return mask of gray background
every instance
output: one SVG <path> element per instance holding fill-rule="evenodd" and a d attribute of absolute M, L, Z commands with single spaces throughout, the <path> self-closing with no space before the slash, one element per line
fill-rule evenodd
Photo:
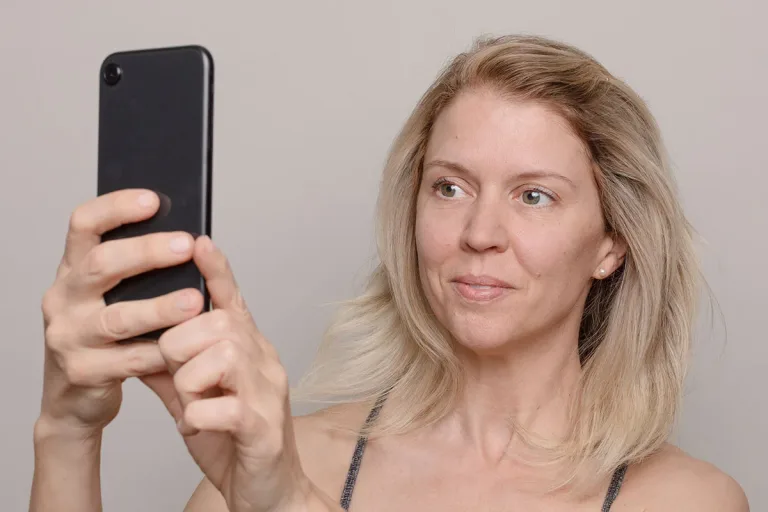
<path fill-rule="evenodd" d="M 0 417 L 0 509 L 14 511 L 26 510 L 33 463 L 31 429 L 39 408 L 43 344 L 39 303 L 59 260 L 70 210 L 95 194 L 98 68 L 103 57 L 115 50 L 193 43 L 208 45 L 216 60 L 214 237 L 230 258 L 260 326 L 279 349 L 293 381 L 305 370 L 332 309 L 326 304 L 355 292 L 373 257 L 371 222 L 380 169 L 390 142 L 417 99 L 447 60 L 481 33 L 531 32 L 560 38 L 586 49 L 638 90 L 655 112 L 668 142 L 688 214 L 702 236 L 701 255 L 723 317 L 711 316 L 714 328 L 701 331 L 678 437 L 679 445 L 731 473 L 745 488 L 754 510 L 768 510 L 768 487 L 764 485 L 768 448 L 768 348 L 764 326 L 767 310 L 768 159 L 766 145 L 768 46 L 764 23 L 768 10 L 761 0 L 699 1 L 560 1 L 514 2 L 495 0 L 240 2 L 183 1 L 75 2 L 0 0 L 0 212 L 4 220 L 0 266 L 3 289 L 1 305 L 0 386 L 5 390 Z M 200 477 L 160 402 L 137 382 L 128 382 L 122 413 L 105 434 L 103 473 L 105 511 L 180 511 Z"/>

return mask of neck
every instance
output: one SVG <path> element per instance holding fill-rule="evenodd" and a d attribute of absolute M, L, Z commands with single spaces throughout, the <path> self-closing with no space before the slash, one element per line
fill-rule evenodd
<path fill-rule="evenodd" d="M 565 434 L 568 420 L 567 411 L 569 400 L 582 371 L 573 332 L 541 339 L 518 342 L 502 351 L 491 354 L 476 353 L 461 346 L 458 352 L 465 374 L 465 387 L 455 410 L 438 426 L 448 438 L 473 449 L 485 460 L 498 462 L 516 453 L 523 455 L 524 444 L 514 436 L 513 424 L 546 441 L 555 441 Z"/>

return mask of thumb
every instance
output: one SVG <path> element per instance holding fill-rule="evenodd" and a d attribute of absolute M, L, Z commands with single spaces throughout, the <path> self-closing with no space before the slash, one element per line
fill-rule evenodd
<path fill-rule="evenodd" d="M 155 374 L 140 376 L 139 379 L 157 395 L 163 403 L 168 411 L 173 417 L 176 422 L 182 417 L 183 412 L 181 404 L 173 382 L 173 378 L 166 370 Z"/>

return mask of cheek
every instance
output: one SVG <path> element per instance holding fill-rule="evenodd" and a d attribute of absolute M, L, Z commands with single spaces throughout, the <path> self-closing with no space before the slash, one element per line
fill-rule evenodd
<path fill-rule="evenodd" d="M 588 268 L 594 258 L 594 248 L 597 242 L 593 233 L 583 228 L 569 227 L 560 224 L 553 229 L 537 229 L 518 233 L 513 240 L 513 249 L 520 264 L 529 276 L 535 280 L 553 278 L 562 278 L 564 283 L 575 278 L 581 282 L 580 273 L 591 274 L 592 270 Z"/>
<path fill-rule="evenodd" d="M 417 212 L 415 228 L 415 239 L 421 268 L 429 272 L 435 271 L 437 266 L 449 260 L 457 252 L 459 233 L 449 215 L 442 215 L 431 208 L 424 208 Z"/>

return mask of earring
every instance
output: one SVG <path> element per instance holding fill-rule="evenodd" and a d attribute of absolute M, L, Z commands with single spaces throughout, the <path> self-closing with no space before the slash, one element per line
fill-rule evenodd
<path fill-rule="evenodd" d="M 606 270 L 604 268 L 600 268 L 599 271 L 600 277 L 605 277 L 606 273 Z"/>

